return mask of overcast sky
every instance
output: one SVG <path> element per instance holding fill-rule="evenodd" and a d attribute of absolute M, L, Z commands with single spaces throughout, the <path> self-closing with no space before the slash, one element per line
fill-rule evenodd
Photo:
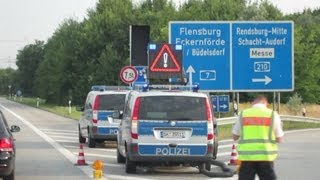
<path fill-rule="evenodd" d="M 98 0 L 0 0 L 0 68 L 11 67 L 16 68 L 15 61 L 17 51 L 22 48 L 27 44 L 33 43 L 35 39 L 42 40 L 47 40 L 58 27 L 65 18 L 72 18 L 81 21 L 87 14 L 87 8 L 93 8 Z M 296 12 L 301 12 L 305 8 L 313 8 L 320 7 L 320 0 L 268 0 L 273 3 L 286 14 Z M 185 0 L 173 0 L 178 2 L 182 2 Z"/>

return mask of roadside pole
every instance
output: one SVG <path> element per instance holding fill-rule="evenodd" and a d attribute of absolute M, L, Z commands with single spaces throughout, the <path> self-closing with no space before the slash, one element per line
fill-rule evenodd
<path fill-rule="evenodd" d="M 69 107 L 68 106 L 69 112 L 70 115 L 71 113 L 71 109 L 72 111 L 71 106 L 71 100 L 68 101 Z"/>

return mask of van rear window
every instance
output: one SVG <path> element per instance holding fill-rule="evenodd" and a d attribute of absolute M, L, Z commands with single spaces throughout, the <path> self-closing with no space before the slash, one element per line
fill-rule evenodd
<path fill-rule="evenodd" d="M 125 94 L 108 94 L 104 95 L 99 95 L 99 105 L 98 110 L 122 110 L 124 109 L 125 99 Z"/>
<path fill-rule="evenodd" d="M 150 120 L 182 120 L 186 121 L 191 120 L 206 120 L 206 113 L 205 98 L 198 97 L 176 96 L 149 96 L 147 97 L 141 97 L 139 111 L 139 119 Z"/>

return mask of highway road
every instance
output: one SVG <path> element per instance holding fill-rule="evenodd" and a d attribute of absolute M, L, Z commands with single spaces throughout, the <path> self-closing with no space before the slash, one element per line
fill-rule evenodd
<path fill-rule="evenodd" d="M 74 166 L 77 160 L 79 149 L 77 125 L 77 121 L 59 116 L 48 112 L 13 102 L 0 98 L 0 108 L 4 113 L 10 125 L 15 124 L 21 126 L 21 132 L 15 134 L 17 150 L 16 169 L 16 179 L 21 180 L 65 179 L 92 179 L 93 170 L 90 166 L 95 159 L 101 159 L 104 163 L 104 177 L 107 179 L 121 179 L 136 180 L 159 179 L 211 179 L 199 173 L 197 168 L 183 168 L 179 167 L 173 168 L 138 168 L 137 174 L 129 175 L 125 173 L 123 164 L 116 163 L 116 144 L 113 142 L 108 142 L 101 144 L 96 148 L 88 148 L 87 144 L 84 145 L 85 158 L 89 166 Z M 291 133 L 287 134 L 283 144 L 280 147 L 280 156 L 276 163 L 277 172 L 280 179 L 316 179 L 317 175 L 317 170 L 316 168 L 320 158 L 317 154 L 320 145 L 316 143 L 319 139 L 320 135 L 320 129 L 311 131 L 303 131 L 303 133 Z M 225 141 L 220 141 L 218 159 L 225 162 L 229 161 L 231 152 L 232 142 L 230 139 Z M 232 178 L 223 178 L 226 179 L 237 179 L 236 176 Z"/>

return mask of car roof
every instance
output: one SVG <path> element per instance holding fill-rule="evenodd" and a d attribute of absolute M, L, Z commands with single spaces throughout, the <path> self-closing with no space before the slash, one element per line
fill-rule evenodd
<path fill-rule="evenodd" d="M 97 95 L 101 95 L 116 94 L 127 94 L 131 91 L 125 90 L 118 90 L 120 91 L 115 90 L 112 90 L 108 91 L 90 91 L 91 94 Z"/>
<path fill-rule="evenodd" d="M 199 92 L 183 91 L 171 90 L 168 90 L 164 91 L 155 91 L 141 92 L 137 92 L 137 96 L 141 97 L 154 96 L 179 96 L 196 97 L 203 97 L 207 98 L 208 97 L 207 94 Z"/>

